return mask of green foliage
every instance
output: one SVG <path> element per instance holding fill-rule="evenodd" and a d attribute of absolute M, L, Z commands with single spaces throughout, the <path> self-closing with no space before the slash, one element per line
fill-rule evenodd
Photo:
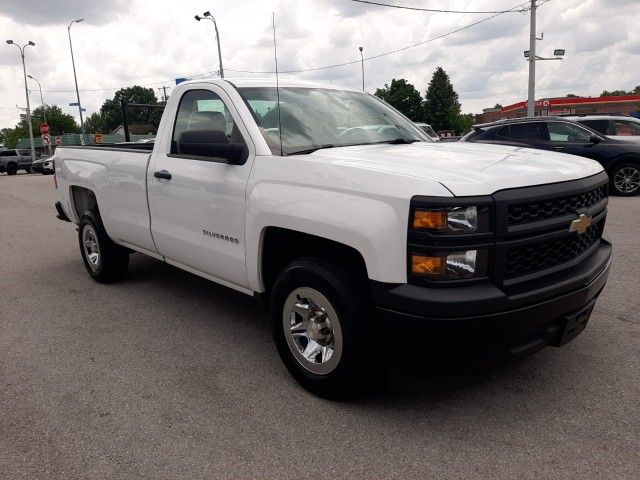
<path fill-rule="evenodd" d="M 381 89 L 376 89 L 375 95 L 383 100 L 398 110 L 413 121 L 422 121 L 424 117 L 423 99 L 417 89 L 405 79 L 392 79 L 391 85 L 387 84 Z"/>
<path fill-rule="evenodd" d="M 158 105 L 158 100 L 153 89 L 139 86 L 134 86 L 121 89 L 117 91 L 112 99 L 107 99 L 103 104 L 99 113 L 95 112 L 86 119 L 85 130 L 88 133 L 109 133 L 122 124 L 121 100 L 125 100 L 130 103 Z M 139 126 L 144 125 L 145 134 L 151 131 L 155 132 L 159 124 L 162 113 L 162 109 L 153 107 L 138 107 L 132 106 L 127 108 L 127 116 L 132 132 Z"/>
<path fill-rule="evenodd" d="M 452 124 L 452 128 L 456 133 L 458 135 L 463 135 L 467 133 L 472 129 L 474 122 L 475 116 L 472 114 L 461 114 L 453 119 Z"/>
<path fill-rule="evenodd" d="M 72 115 L 64 113 L 58 105 L 47 105 L 38 107 L 32 111 L 32 129 L 34 137 L 38 137 L 40 134 L 39 128 L 44 121 L 45 115 L 52 136 L 67 133 L 79 133 L 80 129 Z M 22 119 L 14 128 L 6 128 L 2 130 L 2 136 L 4 139 L 5 148 L 12 149 L 16 147 L 19 139 L 29 137 L 28 125 L 26 119 Z"/>
<path fill-rule="evenodd" d="M 460 115 L 460 104 L 458 100 L 458 95 L 453 88 L 448 75 L 441 67 L 437 67 L 428 86 L 425 99 L 425 121 L 431 125 L 435 131 L 454 129 L 454 124 Z"/>
<path fill-rule="evenodd" d="M 634 89 L 629 91 L 621 90 L 608 91 L 606 90 L 603 91 L 600 96 L 602 97 L 607 96 L 614 96 L 635 95 L 640 95 L 640 85 L 637 85 Z"/>

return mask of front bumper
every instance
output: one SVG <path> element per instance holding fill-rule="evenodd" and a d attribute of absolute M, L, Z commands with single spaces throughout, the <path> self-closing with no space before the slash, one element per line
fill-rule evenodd
<path fill-rule="evenodd" d="M 611 246 L 606 240 L 602 240 L 597 250 L 580 264 L 519 291 L 506 292 L 489 282 L 468 286 L 449 288 L 436 288 L 403 284 L 399 285 L 372 283 L 372 292 L 378 325 L 387 340 L 387 345 L 395 356 L 410 353 L 421 358 L 431 353 L 494 352 L 519 356 L 534 352 L 547 345 L 559 346 L 573 339 L 584 327 L 597 297 L 607 281 L 611 262 Z"/>

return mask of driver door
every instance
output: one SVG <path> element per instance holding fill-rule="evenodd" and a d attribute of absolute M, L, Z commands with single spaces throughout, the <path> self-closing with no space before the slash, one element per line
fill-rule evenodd
<path fill-rule="evenodd" d="M 601 149 L 600 144 L 590 142 L 592 133 L 588 130 L 576 125 L 564 122 L 558 122 L 548 121 L 549 141 L 550 149 L 556 151 L 577 155 L 594 159 L 599 158 Z"/>

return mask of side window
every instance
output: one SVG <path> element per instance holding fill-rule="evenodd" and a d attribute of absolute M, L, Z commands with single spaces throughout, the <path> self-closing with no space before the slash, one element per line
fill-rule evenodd
<path fill-rule="evenodd" d="M 493 133 L 495 137 L 503 139 L 508 139 L 512 138 L 510 136 L 509 125 L 506 125 L 494 130 Z"/>
<path fill-rule="evenodd" d="M 613 120 L 614 128 L 614 134 L 621 136 L 640 136 L 640 123 L 638 123 L 626 120 Z"/>
<path fill-rule="evenodd" d="M 531 122 L 529 123 L 515 123 L 510 125 L 510 138 L 517 140 L 547 140 L 548 138 L 546 124 L 545 122 Z"/>
<path fill-rule="evenodd" d="M 181 98 L 174 126 L 171 145 L 171 154 L 184 155 L 193 155 L 214 158 L 222 156 L 225 151 L 244 143 L 242 136 L 225 104 L 216 93 L 208 90 L 189 90 Z"/>
<path fill-rule="evenodd" d="M 549 132 L 550 140 L 556 142 L 567 142 L 588 143 L 590 142 L 591 132 L 573 124 L 558 122 L 549 122 Z"/>
<path fill-rule="evenodd" d="M 15 150 L 6 150 L 8 151 L 4 151 L 0 152 L 0 156 L 17 156 L 17 154 Z"/>
<path fill-rule="evenodd" d="M 591 128 L 604 135 L 613 135 L 616 133 L 612 131 L 610 121 L 606 119 L 602 120 L 582 120 L 579 122 Z"/>

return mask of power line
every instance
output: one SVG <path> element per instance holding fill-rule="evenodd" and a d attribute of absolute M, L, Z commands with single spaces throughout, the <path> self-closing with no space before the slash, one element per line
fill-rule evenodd
<path fill-rule="evenodd" d="M 410 49 L 422 45 L 450 36 L 454 34 L 495 18 L 505 13 L 514 11 L 528 4 L 528 1 L 515 6 L 508 10 L 502 11 L 480 20 L 476 21 L 454 30 L 410 45 L 364 58 L 364 60 L 372 60 Z M 305 69 L 280 71 L 280 73 L 301 73 L 335 68 L 359 63 L 361 59 L 335 64 Z M 268 74 L 276 72 L 270 71 L 260 71 L 240 70 L 226 69 L 229 71 L 240 73 Z"/>
<path fill-rule="evenodd" d="M 517 10 L 504 10 L 482 11 L 453 10 L 445 9 L 438 9 L 415 7 L 391 4 L 366 0 L 350 0 L 354 2 L 392 8 L 438 13 L 474 14 L 486 14 L 525 12 L 530 8 L 524 8 Z"/>

